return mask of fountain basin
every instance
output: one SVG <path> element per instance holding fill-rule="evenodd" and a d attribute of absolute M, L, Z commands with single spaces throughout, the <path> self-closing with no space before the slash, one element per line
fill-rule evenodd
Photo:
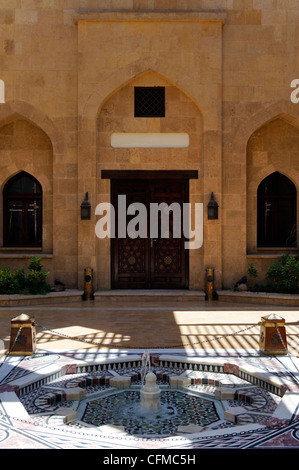
<path fill-rule="evenodd" d="M 211 357 L 204 352 L 193 357 L 173 352 L 151 355 L 151 367 L 155 372 L 162 396 L 164 391 L 178 391 L 195 394 L 203 398 L 214 398 L 222 408 L 223 418 L 208 425 L 182 423 L 174 430 L 170 421 L 177 416 L 166 416 L 166 429 L 136 429 L 125 431 L 126 424 L 93 425 L 82 421 L 81 405 L 86 408 L 86 400 L 90 401 L 125 391 L 140 393 L 143 383 L 141 355 L 123 353 L 118 355 L 82 351 L 73 356 L 54 354 L 37 354 L 21 360 L 10 359 L 2 366 L 2 373 L 7 375 L 1 386 L 2 409 L 8 417 L 13 416 L 10 421 L 13 431 L 19 434 L 28 429 L 26 437 L 35 448 L 37 432 L 45 437 L 43 447 L 51 448 L 56 445 L 61 446 L 61 442 L 72 448 L 105 448 L 109 449 L 132 448 L 164 449 L 169 448 L 212 448 L 218 447 L 242 448 L 249 443 L 256 448 L 262 446 L 275 447 L 278 438 L 296 432 L 298 426 L 294 420 L 298 414 L 298 386 L 293 380 L 290 373 L 290 358 L 273 358 L 256 354 L 239 357 L 224 354 Z M 140 414 L 136 403 L 132 403 L 136 415 Z M 5 448 L 7 440 L 0 443 Z M 161 396 L 162 409 L 165 404 Z M 294 438 L 291 445 L 296 443 Z"/>
<path fill-rule="evenodd" d="M 191 418 L 173 428 L 171 421 L 172 416 L 164 416 L 169 428 L 168 432 L 158 429 L 157 435 L 164 436 L 186 433 L 196 433 L 206 430 L 218 431 L 241 425 L 250 425 L 267 422 L 278 406 L 284 392 L 285 380 L 270 373 L 266 375 L 253 367 L 250 362 L 241 368 L 235 364 L 223 364 L 221 358 L 212 364 L 202 359 L 183 362 L 181 357 L 164 357 L 153 367 L 161 393 L 161 405 L 163 409 L 164 391 L 179 391 L 183 393 L 196 395 L 202 398 L 213 399 L 220 419 L 208 424 L 194 424 Z M 108 361 L 87 365 L 79 364 L 74 368 L 68 368 L 67 373 L 48 377 L 46 383 L 33 387 L 33 383 L 20 390 L 20 399 L 31 416 L 42 416 L 46 419 L 58 419 L 64 423 L 77 428 L 95 428 L 101 433 L 110 432 L 109 420 L 99 424 L 88 424 L 81 419 L 87 403 L 93 400 L 126 391 L 138 393 L 138 399 L 130 402 L 139 418 L 140 392 L 145 383 L 143 373 L 142 363 L 131 356 L 118 362 Z M 119 416 L 112 419 L 115 432 L 131 433 L 124 430 L 127 422 L 120 423 Z M 130 426 L 142 436 L 147 431 L 149 436 L 154 436 L 154 429 L 144 430 L 131 422 Z M 128 415 L 132 415 L 132 408 L 128 408 Z M 152 413 L 159 410 L 146 410 Z M 171 413 L 171 409 L 166 410 Z"/>
<path fill-rule="evenodd" d="M 219 403 L 213 400 L 206 399 L 194 394 L 176 390 L 161 390 L 159 400 L 160 408 L 153 409 L 145 408 L 141 402 L 141 390 L 135 390 L 129 389 L 116 392 L 111 392 L 108 394 L 83 400 L 80 404 L 77 421 L 82 423 L 100 428 L 107 425 L 120 428 L 128 434 L 144 436 L 170 436 L 179 432 L 182 427 L 193 425 L 197 430 L 217 422 L 223 418 L 223 412 Z"/>

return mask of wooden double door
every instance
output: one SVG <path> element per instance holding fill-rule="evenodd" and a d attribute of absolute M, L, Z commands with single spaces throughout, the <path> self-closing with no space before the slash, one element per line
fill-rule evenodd
<path fill-rule="evenodd" d="M 112 288 L 117 289 L 188 289 L 188 266 L 189 254 L 185 246 L 183 223 L 183 204 L 189 201 L 189 180 L 171 179 L 152 180 L 144 179 L 126 180 L 111 180 L 112 205 L 115 209 L 115 238 L 111 238 L 112 282 Z M 146 210 L 146 226 L 141 227 L 139 223 L 135 227 L 135 234 L 130 233 L 130 221 L 133 226 L 136 222 L 136 213 L 139 218 L 141 211 L 127 213 L 128 206 L 135 204 L 137 209 L 139 202 Z M 168 218 L 163 219 L 167 221 L 167 233 L 162 233 L 164 225 L 162 221 L 162 212 L 158 210 L 158 218 L 151 217 L 151 211 L 152 205 L 159 205 L 164 202 L 164 210 L 168 212 Z M 181 208 L 180 217 L 178 217 L 179 212 L 166 209 L 173 203 Z M 154 222 L 158 231 L 154 237 L 150 235 Z M 182 236 L 178 237 L 178 224 L 180 224 Z M 127 229 L 125 234 L 123 223 L 125 223 Z M 119 196 L 123 197 L 121 205 Z M 144 221 L 144 217 L 140 220 Z"/>

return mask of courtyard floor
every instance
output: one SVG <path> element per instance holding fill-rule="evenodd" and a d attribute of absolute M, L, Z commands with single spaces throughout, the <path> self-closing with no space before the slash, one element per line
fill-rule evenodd
<path fill-rule="evenodd" d="M 0 371 L 0 449 L 161 449 L 258 449 L 292 449 L 299 448 L 299 358 L 299 308 L 218 302 L 166 302 L 144 301 L 140 300 L 132 302 L 79 302 L 44 305 L 20 305 L 12 307 L 0 307 L 0 338 L 5 343 Z M 58 406 L 56 402 L 58 394 L 73 387 L 80 394 L 84 378 L 87 393 L 95 393 L 96 376 L 98 390 L 109 384 L 109 376 L 118 378 L 138 376 L 142 354 L 145 350 L 149 351 L 153 366 L 161 379 L 176 374 L 180 381 L 188 377 L 190 390 L 201 392 L 207 395 L 217 393 L 222 381 L 238 395 L 252 396 L 251 409 L 243 404 L 243 409 L 226 399 L 227 412 L 237 417 L 228 428 L 223 419 L 217 426 L 198 427 L 187 433 L 189 428 L 168 437 L 154 436 L 148 439 L 130 435 L 121 427 L 92 427 L 72 422 L 73 405 L 79 401 L 78 396 Z M 35 318 L 37 337 L 37 348 L 33 356 L 8 356 L 11 327 L 11 320 L 22 313 Z M 275 356 L 262 354 L 259 349 L 260 322 L 262 317 L 274 313 L 285 319 L 288 354 Z M 262 400 L 257 390 L 256 381 L 264 387 Z M 229 384 L 224 377 L 236 377 Z"/>

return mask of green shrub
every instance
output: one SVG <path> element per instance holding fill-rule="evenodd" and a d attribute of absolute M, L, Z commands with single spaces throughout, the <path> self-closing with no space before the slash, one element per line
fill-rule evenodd
<path fill-rule="evenodd" d="M 0 294 L 47 294 L 50 290 L 50 285 L 45 281 L 49 273 L 43 270 L 41 263 L 41 259 L 37 257 L 32 257 L 28 266 L 29 272 L 26 276 L 25 269 L 16 269 L 13 274 L 8 267 L 0 269 Z"/>
<path fill-rule="evenodd" d="M 256 268 L 254 267 L 253 263 L 249 263 L 247 267 L 247 274 L 251 277 L 255 278 L 258 277 L 258 272 Z"/>
<path fill-rule="evenodd" d="M 16 289 L 16 285 L 15 282 L 14 277 L 9 268 L 6 267 L 0 270 L 0 293 L 3 294 L 14 294 Z"/>
<path fill-rule="evenodd" d="M 278 261 L 273 263 L 269 267 L 266 274 L 265 279 L 270 281 L 275 289 L 276 292 L 289 293 L 299 293 L 299 257 L 297 256 L 283 255 Z"/>
<path fill-rule="evenodd" d="M 282 292 L 277 285 L 270 283 L 257 283 L 253 285 L 249 290 L 253 292 L 260 292 L 273 293 L 277 293 Z"/>
<path fill-rule="evenodd" d="M 46 278 L 48 274 L 47 272 L 41 271 L 31 270 L 31 271 L 28 275 L 26 281 L 26 287 L 30 294 L 45 294 L 50 291 L 50 287 L 46 282 Z"/>
<path fill-rule="evenodd" d="M 249 290 L 254 292 L 281 293 L 299 294 L 299 255 L 294 256 L 287 254 L 282 256 L 276 261 L 270 265 L 265 276 L 265 283 L 256 283 L 249 288 Z M 247 273 L 253 277 L 258 277 L 254 274 L 257 273 L 252 263 L 250 263 L 247 268 Z"/>
<path fill-rule="evenodd" d="M 25 270 L 23 269 L 18 268 L 17 270 L 16 268 L 14 275 L 15 289 L 19 292 L 23 291 L 26 287 L 26 277 Z"/>
<path fill-rule="evenodd" d="M 43 268 L 41 264 L 41 258 L 37 257 L 33 257 L 31 258 L 29 263 L 28 268 L 31 271 L 35 271 L 42 272 L 43 270 Z"/>

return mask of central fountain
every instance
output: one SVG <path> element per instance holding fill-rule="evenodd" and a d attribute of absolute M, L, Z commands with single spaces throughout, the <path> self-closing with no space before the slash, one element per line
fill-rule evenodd
<path fill-rule="evenodd" d="M 150 356 L 148 351 L 144 351 L 142 358 L 141 379 L 142 384 L 140 392 L 140 396 L 141 398 L 140 403 L 142 408 L 149 410 L 156 410 L 160 409 L 161 405 L 160 400 L 160 387 L 156 384 L 157 378 L 155 374 L 151 370 Z"/>

